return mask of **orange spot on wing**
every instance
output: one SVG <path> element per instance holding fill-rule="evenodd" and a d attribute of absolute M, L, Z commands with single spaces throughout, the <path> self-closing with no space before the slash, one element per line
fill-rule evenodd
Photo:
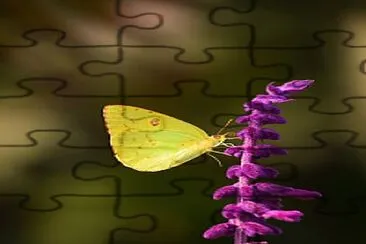
<path fill-rule="evenodd" d="M 150 123 L 152 126 L 156 126 L 160 125 L 160 120 L 157 118 L 153 118 L 150 122 Z"/>

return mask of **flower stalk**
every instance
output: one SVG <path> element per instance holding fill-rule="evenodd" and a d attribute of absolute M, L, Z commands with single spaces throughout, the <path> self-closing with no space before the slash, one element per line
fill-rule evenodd
<path fill-rule="evenodd" d="M 258 144 L 257 141 L 270 140 L 279 140 L 280 136 L 275 130 L 262 127 L 268 124 L 285 124 L 286 120 L 280 116 L 280 109 L 274 105 L 295 100 L 288 98 L 290 94 L 304 90 L 313 84 L 314 80 L 293 80 L 277 87 L 273 82 L 267 85 L 265 94 L 258 95 L 253 99 L 243 105 L 244 111 L 250 113 L 237 118 L 236 123 L 248 125 L 236 134 L 243 141 L 242 145 L 229 147 L 225 151 L 226 154 L 240 158 L 240 165 L 230 166 L 226 172 L 226 177 L 230 179 L 237 179 L 238 182 L 228 186 L 224 186 L 216 190 L 213 195 L 213 199 L 217 200 L 227 197 L 236 197 L 236 203 L 226 205 L 222 211 L 222 216 L 227 219 L 227 222 L 218 224 L 213 226 L 204 232 L 203 236 L 207 239 L 214 239 L 225 236 L 234 236 L 234 244 L 264 244 L 268 242 L 248 242 L 248 237 L 253 237 L 257 235 L 277 235 L 282 233 L 282 230 L 265 222 L 266 220 L 270 218 L 288 222 L 298 222 L 304 214 L 300 211 L 296 210 L 282 210 L 281 198 L 286 197 L 292 197 L 302 199 L 313 199 L 322 196 L 319 192 L 292 188 L 271 183 L 257 182 L 260 178 L 273 178 L 277 177 L 279 172 L 275 169 L 258 164 L 257 159 L 264 158 L 273 155 L 286 155 L 287 151 L 274 145 L 264 144 Z"/>

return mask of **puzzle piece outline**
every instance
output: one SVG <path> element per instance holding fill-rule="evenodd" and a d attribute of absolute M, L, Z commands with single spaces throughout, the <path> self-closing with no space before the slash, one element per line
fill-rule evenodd
<path fill-rule="evenodd" d="M 119 17 L 127 19 L 134 19 L 147 16 L 153 16 L 157 18 L 158 22 L 155 26 L 149 27 L 144 27 L 136 25 L 127 25 L 119 28 L 116 32 L 116 44 L 112 44 L 86 45 L 68 45 L 62 44 L 63 40 L 67 39 L 67 34 L 65 31 L 55 28 L 32 28 L 24 31 L 20 36 L 31 43 L 27 45 L 18 45 L 0 44 L 0 48 L 27 48 L 36 46 L 39 42 L 28 36 L 30 34 L 36 32 L 45 31 L 49 31 L 58 32 L 60 35 L 60 37 L 55 44 L 59 47 L 64 47 L 73 48 L 71 47 L 79 48 L 86 47 L 84 48 L 91 47 L 114 47 L 119 46 L 119 42 L 120 36 L 118 36 L 119 33 L 123 33 L 124 29 L 131 28 L 135 28 L 143 30 L 149 30 L 159 28 L 163 25 L 164 19 L 162 15 L 158 13 L 154 13 L 148 12 L 140 14 L 134 16 L 130 16 L 122 12 L 122 7 L 124 0 L 114 0 L 114 14 Z"/>

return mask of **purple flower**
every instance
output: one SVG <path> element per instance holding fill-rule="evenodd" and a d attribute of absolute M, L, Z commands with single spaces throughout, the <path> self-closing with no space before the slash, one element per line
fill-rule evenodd
<path fill-rule="evenodd" d="M 241 157 L 244 152 L 252 154 L 254 158 L 263 158 L 268 157 L 271 155 L 286 155 L 287 151 L 283 149 L 273 145 L 261 144 L 263 145 L 249 146 L 244 146 L 246 145 L 239 146 L 235 146 L 228 148 L 224 151 L 224 153 L 237 157 Z"/>
<path fill-rule="evenodd" d="M 261 144 L 262 145 L 257 145 L 249 149 L 248 147 L 248 151 L 253 150 L 250 152 L 254 155 L 253 156 L 258 158 L 262 157 L 268 157 L 271 155 L 286 155 L 287 153 L 287 151 L 283 149 L 273 145 Z"/>
<path fill-rule="evenodd" d="M 311 86 L 314 82 L 314 80 L 293 80 L 295 81 L 288 82 L 284 84 L 279 86 L 275 86 L 273 81 L 267 85 L 266 90 L 267 93 L 271 95 L 277 95 L 286 96 L 290 94 L 290 93 L 297 92 L 301 91 Z"/>
<path fill-rule="evenodd" d="M 265 204 L 261 203 L 257 203 L 253 201 L 248 200 L 235 204 L 230 204 L 226 205 L 223 209 L 223 211 L 230 212 L 236 214 L 236 217 L 239 217 L 240 215 L 247 214 L 251 214 L 257 217 L 258 217 L 267 212 L 271 210 L 271 208 Z"/>
<path fill-rule="evenodd" d="M 257 139 L 258 140 L 270 139 L 271 140 L 279 140 L 280 136 L 275 130 L 268 128 L 248 127 L 246 127 L 237 133 L 237 136 L 244 140 L 245 138 L 249 137 L 249 136 Z"/>
<path fill-rule="evenodd" d="M 268 224 L 264 222 L 262 223 L 257 223 L 260 221 L 238 221 L 240 222 L 236 224 L 237 228 L 239 228 L 243 230 L 246 236 L 253 237 L 257 235 L 277 235 L 282 233 L 282 230 L 274 226 Z"/>
<path fill-rule="evenodd" d="M 274 178 L 278 175 L 278 171 L 272 168 L 253 163 L 246 163 L 246 164 L 242 166 L 240 165 L 236 165 L 232 166 L 227 170 L 226 174 L 227 178 L 232 179 L 242 177 L 246 177 L 251 179 L 264 178 Z"/>
<path fill-rule="evenodd" d="M 251 187 L 256 189 L 257 192 L 260 192 L 260 194 L 269 194 L 272 196 L 287 197 L 291 197 L 305 199 L 313 199 L 319 197 L 321 197 L 321 194 L 317 192 L 299 189 L 291 188 L 293 187 L 288 187 L 270 183 L 258 183 L 251 185 Z"/>
<path fill-rule="evenodd" d="M 230 236 L 234 235 L 236 228 L 236 226 L 232 224 L 228 223 L 222 223 L 213 226 L 204 232 L 203 236 L 207 239 L 216 239 L 220 237 L 226 236 Z"/>
<path fill-rule="evenodd" d="M 297 210 L 281 210 L 283 206 L 281 203 L 281 197 L 292 197 L 302 199 L 313 199 L 322 196 L 317 192 L 294 188 L 271 183 L 262 182 L 252 183 L 249 181 L 261 178 L 274 178 L 278 176 L 278 171 L 272 168 L 263 166 L 256 162 L 257 159 L 268 157 L 272 155 L 282 155 L 287 154 L 287 151 L 274 145 L 264 144 L 257 144 L 257 141 L 266 139 L 275 140 L 279 140 L 279 135 L 275 130 L 267 128 L 262 128 L 263 125 L 270 124 L 283 124 L 287 121 L 279 115 L 281 110 L 274 105 L 290 101 L 294 101 L 287 97 L 292 93 L 304 90 L 313 84 L 314 80 L 293 80 L 282 85 L 276 86 L 273 82 L 268 85 L 266 89 L 267 94 L 260 94 L 250 101 L 243 105 L 244 111 L 250 113 L 237 118 L 236 122 L 240 124 L 249 124 L 237 133 L 238 137 L 243 140 L 242 145 L 229 147 L 225 151 L 226 154 L 231 155 L 240 159 L 240 165 L 234 165 L 227 169 L 226 173 L 226 177 L 230 179 L 238 179 L 238 182 L 230 185 L 221 187 L 214 192 L 213 199 L 218 200 L 227 197 L 234 197 L 237 199 L 236 203 L 226 205 L 221 212 L 223 217 L 227 219 L 227 222 L 215 225 L 208 229 L 204 234 L 205 239 L 213 239 L 224 236 L 234 236 L 235 240 L 235 244 L 267 244 L 267 242 L 247 242 L 247 237 L 252 237 L 256 235 L 267 235 L 282 234 L 281 229 L 266 223 L 266 219 L 274 219 L 289 222 L 298 222 L 304 214 Z"/>
<path fill-rule="evenodd" d="M 273 211 L 269 211 L 262 215 L 263 218 L 267 219 L 271 218 L 288 222 L 298 222 L 300 221 L 302 216 L 303 216 L 303 213 L 299 211 L 293 211 L 275 210 L 271 210 Z"/>
<path fill-rule="evenodd" d="M 228 185 L 230 186 L 225 186 L 218 189 L 214 192 L 213 197 L 214 200 L 219 200 L 225 197 L 230 197 L 237 196 L 238 188 L 233 185 Z"/>
<path fill-rule="evenodd" d="M 271 104 L 265 103 L 258 101 L 251 101 L 245 104 L 244 105 L 244 111 L 249 112 L 249 111 L 258 110 L 265 113 L 280 114 L 280 109 L 276 107 Z"/>
<path fill-rule="evenodd" d="M 268 104 L 275 103 L 283 103 L 291 101 L 294 101 L 294 99 L 290 99 L 285 96 L 280 95 L 276 95 L 270 94 L 272 95 L 267 95 L 259 94 L 261 95 L 257 95 L 252 101 L 253 102 L 259 102 Z"/>
<path fill-rule="evenodd" d="M 285 124 L 286 122 L 286 120 L 282 117 L 278 115 L 267 114 L 259 113 L 254 113 L 250 115 L 239 116 L 236 120 L 237 123 L 242 123 L 255 122 L 255 123 L 260 125 L 271 124 Z"/>

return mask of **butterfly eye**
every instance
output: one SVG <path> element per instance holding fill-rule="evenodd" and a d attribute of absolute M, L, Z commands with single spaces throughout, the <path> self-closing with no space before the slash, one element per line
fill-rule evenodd
<path fill-rule="evenodd" d="M 157 126 L 160 125 L 160 119 L 158 118 L 153 118 L 150 120 L 150 124 L 153 126 Z"/>

